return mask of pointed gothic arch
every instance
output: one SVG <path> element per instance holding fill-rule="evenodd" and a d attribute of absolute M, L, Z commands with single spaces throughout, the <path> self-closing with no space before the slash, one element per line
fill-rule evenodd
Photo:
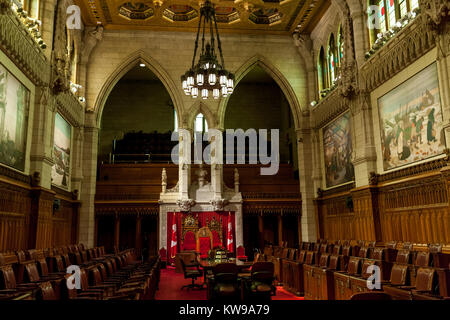
<path fill-rule="evenodd" d="M 140 50 L 128 56 L 120 65 L 119 64 L 109 76 L 103 85 L 96 99 L 94 106 L 94 111 L 96 114 L 96 123 L 99 128 L 104 107 L 107 100 L 111 92 L 122 77 L 138 64 L 144 63 L 149 70 L 153 72 L 162 83 L 169 94 L 173 103 L 178 116 L 178 125 L 181 125 L 180 121 L 183 119 L 182 107 L 182 99 L 178 88 L 170 77 L 167 71 L 155 60 L 142 50 Z"/>
<path fill-rule="evenodd" d="M 260 66 L 277 84 L 280 88 L 289 104 L 293 117 L 295 129 L 301 128 L 299 120 L 300 118 L 301 108 L 296 95 L 291 85 L 282 73 L 271 63 L 267 59 L 260 55 L 255 55 L 242 65 L 236 72 L 235 88 L 243 78 L 256 66 Z M 230 96 L 226 98 L 222 98 L 219 105 L 218 114 L 218 125 L 220 128 L 224 128 L 226 110 Z"/>

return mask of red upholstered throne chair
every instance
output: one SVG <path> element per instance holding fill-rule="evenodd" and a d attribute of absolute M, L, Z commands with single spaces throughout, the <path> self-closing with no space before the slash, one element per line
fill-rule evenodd
<path fill-rule="evenodd" d="M 167 264 L 167 251 L 165 247 L 162 247 L 159 251 L 160 258 L 161 260 L 162 268 L 165 268 Z"/>
<path fill-rule="evenodd" d="M 196 244 L 197 240 L 196 235 L 198 231 L 198 219 L 191 214 L 188 215 L 182 219 L 182 224 L 181 245 L 182 251 L 195 251 L 197 246 Z"/>
<path fill-rule="evenodd" d="M 186 232 L 183 242 L 183 251 L 192 251 L 196 250 L 196 238 L 194 233 L 190 231 L 188 232 Z"/>
<path fill-rule="evenodd" d="M 222 221 L 216 220 L 214 216 L 213 218 L 209 220 L 208 224 L 208 228 L 210 229 L 212 235 L 213 243 L 212 248 L 214 249 L 223 247 L 222 226 Z"/>
<path fill-rule="evenodd" d="M 247 261 L 248 257 L 245 254 L 245 248 L 241 245 L 236 248 L 236 259 L 243 261 Z"/>
<path fill-rule="evenodd" d="M 197 251 L 199 254 L 201 259 L 206 259 L 208 256 L 208 251 L 212 249 L 213 245 L 213 237 L 211 232 L 209 228 L 207 227 L 203 227 L 201 228 L 200 228 L 197 234 Z"/>

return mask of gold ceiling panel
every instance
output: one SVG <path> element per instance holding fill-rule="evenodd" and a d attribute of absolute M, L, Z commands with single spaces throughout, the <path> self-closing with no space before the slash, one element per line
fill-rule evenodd
<path fill-rule="evenodd" d="M 133 1 L 115 0 L 74 0 L 81 7 L 84 23 L 89 26 L 100 24 L 107 29 L 142 29 L 188 31 L 196 32 L 200 13 L 200 6 L 203 0 L 137 0 Z M 311 29 L 311 23 L 317 23 L 317 16 L 322 16 L 325 10 L 329 5 L 330 0 L 212 0 L 216 8 L 216 15 L 220 32 L 283 34 L 289 34 L 295 31 L 300 32 L 306 28 Z"/>

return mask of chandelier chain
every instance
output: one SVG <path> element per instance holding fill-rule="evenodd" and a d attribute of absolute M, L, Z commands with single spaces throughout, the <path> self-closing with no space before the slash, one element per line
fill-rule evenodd
<path fill-rule="evenodd" d="M 200 17 L 199 19 L 191 68 L 181 77 L 182 88 L 186 95 L 191 96 L 195 99 L 200 96 L 203 100 L 211 96 L 215 99 L 224 98 L 233 93 L 234 87 L 234 75 L 226 70 L 224 60 L 222 49 L 222 45 L 219 34 L 217 20 L 215 14 L 215 9 L 210 0 L 206 0 L 200 10 Z M 201 50 L 200 47 L 200 32 L 202 33 L 201 38 Z M 210 38 L 207 38 L 208 31 Z"/>

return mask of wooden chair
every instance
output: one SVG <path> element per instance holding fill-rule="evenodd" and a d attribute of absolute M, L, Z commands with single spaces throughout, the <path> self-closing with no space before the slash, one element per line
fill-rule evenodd
<path fill-rule="evenodd" d="M 196 288 L 202 289 L 204 287 L 200 284 L 196 284 L 195 281 L 197 278 L 201 278 L 203 274 L 202 270 L 200 270 L 199 265 L 198 263 L 186 264 L 181 258 L 180 260 L 185 280 L 186 279 L 191 279 L 193 283 L 186 285 L 182 286 L 181 291 L 185 288 L 191 289 Z"/>
<path fill-rule="evenodd" d="M 247 261 L 248 257 L 245 254 L 245 248 L 241 245 L 236 248 L 236 258 L 239 260 L 243 261 Z"/>
<path fill-rule="evenodd" d="M 240 285 L 238 281 L 238 267 L 233 263 L 223 263 L 216 265 L 213 269 L 213 277 L 209 279 L 209 289 L 210 293 L 209 296 L 214 300 L 218 299 L 225 300 L 237 300 L 241 297 Z"/>
<path fill-rule="evenodd" d="M 273 284 L 275 279 L 274 274 L 274 264 L 271 262 L 258 262 L 253 265 L 251 271 L 251 278 L 246 287 L 247 294 L 251 299 L 255 298 L 259 301 L 264 300 L 270 300 L 272 295 L 275 295 L 276 288 Z"/>

